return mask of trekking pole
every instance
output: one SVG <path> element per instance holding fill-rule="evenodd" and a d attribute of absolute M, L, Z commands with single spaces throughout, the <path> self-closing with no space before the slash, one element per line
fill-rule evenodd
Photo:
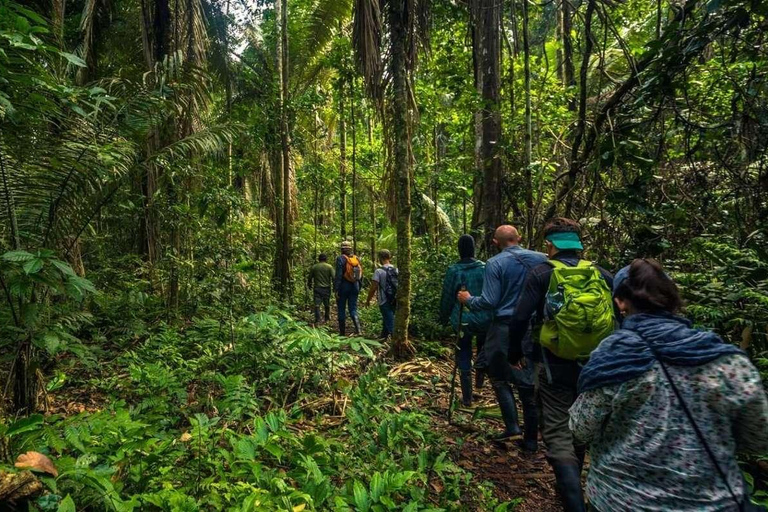
<path fill-rule="evenodd" d="M 458 323 L 456 335 L 456 341 L 454 349 L 454 364 L 451 381 L 450 390 L 450 394 L 448 410 L 448 423 L 451 424 L 454 407 L 456 378 L 458 370 L 458 353 L 462 332 L 463 305 L 459 303 Z M 466 287 L 463 283 L 460 288 L 460 291 L 466 291 Z"/>

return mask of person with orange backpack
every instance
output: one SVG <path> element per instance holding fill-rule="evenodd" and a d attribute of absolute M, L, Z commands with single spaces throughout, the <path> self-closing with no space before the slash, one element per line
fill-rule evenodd
<path fill-rule="evenodd" d="M 341 254 L 336 258 L 336 275 L 334 281 L 334 291 L 336 297 L 340 336 L 346 335 L 346 313 L 347 307 L 353 323 L 355 335 L 359 335 L 361 331 L 360 322 L 357 310 L 357 306 L 363 273 L 363 269 L 357 256 L 352 253 L 352 244 L 345 240 L 340 245 Z"/>

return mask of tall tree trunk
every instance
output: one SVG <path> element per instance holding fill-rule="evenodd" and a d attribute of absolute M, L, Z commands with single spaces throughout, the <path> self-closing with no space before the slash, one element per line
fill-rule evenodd
<path fill-rule="evenodd" d="M 585 48 L 580 71 L 579 102 L 578 118 L 571 155 L 569 170 L 566 176 L 568 191 L 565 202 L 564 216 L 570 216 L 573 205 L 576 178 L 580 171 L 583 164 L 580 160 L 579 153 L 586 129 L 587 94 L 589 63 L 594 45 L 594 41 L 591 30 L 593 17 L 596 6 L 596 0 L 588 0 L 586 12 L 584 29 L 585 37 Z"/>
<path fill-rule="evenodd" d="M 319 219 L 319 168 L 317 144 L 318 140 L 318 114 L 316 108 L 313 112 L 313 142 L 312 146 L 313 150 L 314 190 L 314 203 L 313 208 L 314 212 L 314 216 L 313 220 L 314 224 L 313 249 L 314 259 L 317 260 L 318 254 L 318 241 Z"/>
<path fill-rule="evenodd" d="M 474 113 L 473 124 L 474 141 L 473 150 L 474 159 L 472 192 L 472 200 L 473 204 L 471 224 L 474 236 L 482 228 L 483 196 L 484 185 L 482 177 L 483 171 L 482 146 L 483 146 L 482 105 L 480 105 Z M 482 27 L 480 15 L 481 0 L 470 0 L 470 20 L 473 49 L 473 72 L 475 89 L 478 97 L 482 97 L 483 69 L 481 61 L 482 49 Z"/>
<path fill-rule="evenodd" d="M 356 155 L 356 139 L 355 94 L 355 80 L 353 76 L 350 84 L 351 90 L 350 113 L 350 119 L 352 126 L 352 224 L 353 252 L 357 255 L 357 178 Z"/>
<path fill-rule="evenodd" d="M 289 101 L 288 84 L 288 45 L 287 22 L 287 0 L 278 0 L 282 4 L 280 13 L 281 57 L 282 61 L 280 82 L 281 92 L 280 126 L 283 179 L 283 211 L 282 255 L 285 261 L 282 266 L 281 287 L 283 298 L 288 299 L 291 295 L 290 277 L 292 252 L 292 238 L 293 234 L 292 225 L 292 175 L 290 157 L 290 136 L 288 124 L 288 114 L 287 110 Z"/>
<path fill-rule="evenodd" d="M 480 151 L 482 174 L 482 201 L 479 219 L 484 229 L 484 247 L 487 254 L 492 251 L 493 232 L 503 221 L 502 195 L 503 171 L 501 156 L 500 76 L 501 22 L 502 3 L 497 0 L 476 0 L 477 4 L 476 14 L 477 18 L 475 41 L 478 47 L 475 51 L 479 59 L 478 63 L 482 98 L 481 119 L 482 137 Z"/>
<path fill-rule="evenodd" d="M 340 233 L 342 240 L 346 239 L 347 233 L 346 229 L 347 221 L 346 180 L 346 176 L 347 172 L 346 167 L 346 151 L 345 90 L 343 77 L 339 79 L 339 145 L 340 149 L 339 172 L 339 191 L 340 213 Z"/>
<path fill-rule="evenodd" d="M 408 41 L 406 24 L 409 14 L 407 10 L 410 2 L 398 1 L 389 6 L 389 20 L 391 35 L 391 67 L 393 94 L 392 107 L 393 165 L 397 204 L 396 211 L 397 215 L 396 228 L 397 233 L 399 278 L 393 340 L 393 349 L 395 357 L 402 359 L 412 356 L 414 351 L 408 337 L 411 291 L 411 175 L 410 130 L 406 45 Z"/>
<path fill-rule="evenodd" d="M 528 4 L 527 0 L 522 0 L 523 29 L 524 74 L 525 96 L 525 134 L 524 138 L 525 146 L 524 171 L 525 183 L 526 223 L 526 236 L 530 245 L 533 241 L 533 231 L 534 221 L 533 216 L 534 212 L 532 171 L 531 167 L 532 157 L 532 123 L 531 92 L 530 50 L 529 15 Z"/>
<path fill-rule="evenodd" d="M 568 100 L 568 106 L 569 110 L 576 111 L 576 102 L 573 93 L 576 84 L 575 79 L 575 70 L 573 57 L 572 30 L 572 9 L 569 0 L 561 0 L 560 18 L 559 23 L 562 40 L 563 66 L 563 83 L 565 87 L 569 89 Z"/>
<path fill-rule="evenodd" d="M 370 198 L 371 206 L 370 204 L 371 226 L 371 262 L 375 262 L 377 259 L 377 254 L 376 245 L 377 237 L 376 214 L 376 195 L 374 189 L 374 185 L 371 185 L 370 192 Z M 373 128 L 373 124 L 372 120 L 373 114 L 369 111 L 366 117 L 367 127 L 367 137 L 368 147 L 372 148 Z M 377 166 L 378 164 L 378 153 L 377 151 Z"/>
<path fill-rule="evenodd" d="M 287 82 L 288 78 L 287 59 L 287 7 L 286 0 L 277 0 L 275 4 L 276 21 L 279 34 L 276 41 L 276 74 L 278 81 L 278 107 L 279 111 L 278 128 L 280 140 L 280 152 L 273 157 L 275 199 L 276 253 L 274 265 L 275 283 L 278 292 L 283 300 L 288 299 L 290 294 L 290 282 L 291 214 L 291 194 L 290 151 L 287 118 Z"/>

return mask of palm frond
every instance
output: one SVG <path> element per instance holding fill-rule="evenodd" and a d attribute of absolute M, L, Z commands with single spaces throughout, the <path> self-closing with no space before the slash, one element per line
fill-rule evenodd
<path fill-rule="evenodd" d="M 195 132 L 161 148 L 155 153 L 147 157 L 143 164 L 168 164 L 173 160 L 199 158 L 225 154 L 229 144 L 233 141 L 240 128 L 232 125 L 219 125 Z"/>
<path fill-rule="evenodd" d="M 382 20 L 379 0 L 355 0 L 355 10 L 352 39 L 358 70 L 363 75 L 368 95 L 379 103 L 383 97 L 383 64 L 381 56 L 382 44 Z"/>

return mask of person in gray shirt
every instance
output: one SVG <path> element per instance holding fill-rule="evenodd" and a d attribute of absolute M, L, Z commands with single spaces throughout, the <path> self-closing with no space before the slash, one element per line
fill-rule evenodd
<path fill-rule="evenodd" d="M 365 306 L 369 306 L 374 296 L 377 295 L 377 300 L 382 316 L 382 329 L 381 338 L 385 340 L 392 335 L 394 328 L 394 316 L 395 312 L 398 271 L 391 263 L 392 256 L 389 250 L 383 249 L 378 254 L 380 266 L 375 272 L 372 278 L 372 285 L 369 291 Z"/>

